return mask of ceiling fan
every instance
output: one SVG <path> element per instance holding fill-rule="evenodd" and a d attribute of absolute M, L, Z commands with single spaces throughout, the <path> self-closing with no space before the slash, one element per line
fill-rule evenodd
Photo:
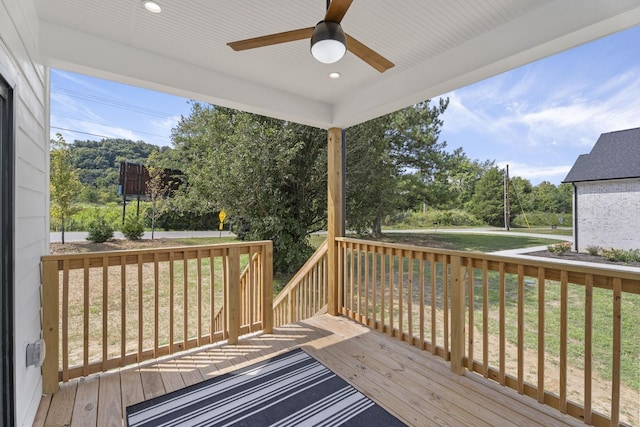
<path fill-rule="evenodd" d="M 310 38 L 311 42 L 311 54 L 319 61 L 325 63 L 334 63 L 343 57 L 347 50 L 354 54 L 375 69 L 381 73 L 394 66 L 392 62 L 349 35 L 343 32 L 340 23 L 348 10 L 353 0 L 327 0 L 327 9 L 324 20 L 320 21 L 316 26 L 227 43 L 233 50 L 239 51 Z"/>

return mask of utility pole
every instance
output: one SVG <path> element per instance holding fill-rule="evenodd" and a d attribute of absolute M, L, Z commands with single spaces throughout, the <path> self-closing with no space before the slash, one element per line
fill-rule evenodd
<path fill-rule="evenodd" d="M 506 170 L 504 184 L 504 220 L 505 228 L 508 232 L 510 229 L 510 202 L 509 179 L 509 164 L 506 165 Z"/>

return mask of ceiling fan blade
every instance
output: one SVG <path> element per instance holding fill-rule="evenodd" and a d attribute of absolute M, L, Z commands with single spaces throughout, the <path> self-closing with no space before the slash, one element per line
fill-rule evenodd
<path fill-rule="evenodd" d="M 346 33 L 347 45 L 347 49 L 354 54 L 381 73 L 383 73 L 390 68 L 394 67 L 393 63 Z"/>
<path fill-rule="evenodd" d="M 283 43 L 299 40 L 311 38 L 313 33 L 314 27 L 308 27 L 310 28 L 305 28 L 253 38 L 227 43 L 234 51 L 239 51 L 261 47 Z"/>
<path fill-rule="evenodd" d="M 324 20 L 327 21 L 340 23 L 345 15 L 351 4 L 353 0 L 331 0 L 331 2 L 325 16 Z"/>

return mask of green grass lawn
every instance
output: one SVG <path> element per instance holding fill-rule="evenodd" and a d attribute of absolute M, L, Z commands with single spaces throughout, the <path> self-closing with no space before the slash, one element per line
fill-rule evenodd
<path fill-rule="evenodd" d="M 427 232 L 423 234 L 413 233 L 388 233 L 379 238 L 370 237 L 364 236 L 365 239 L 394 243 L 405 244 L 442 249 L 481 252 L 490 252 L 536 246 L 547 245 L 560 242 L 562 240 L 548 239 L 528 236 L 498 235 L 463 233 Z"/>

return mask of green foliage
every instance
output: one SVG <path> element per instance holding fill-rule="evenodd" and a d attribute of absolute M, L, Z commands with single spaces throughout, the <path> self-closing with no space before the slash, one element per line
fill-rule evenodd
<path fill-rule="evenodd" d="M 449 100 L 441 100 L 438 105 L 431 106 L 429 100 L 415 105 L 352 127 L 347 130 L 346 176 L 346 220 L 348 229 L 363 233 L 370 228 L 375 235 L 380 232 L 381 220 L 394 212 L 419 208 L 422 203 L 432 203 L 443 198 L 446 180 L 445 143 L 437 141 L 442 123 L 440 116 L 445 110 Z"/>
<path fill-rule="evenodd" d="M 182 119 L 173 132 L 172 137 L 189 183 L 174 204 L 181 205 L 183 211 L 211 215 L 223 208 L 227 211 L 230 220 L 244 220 L 248 225 L 248 232 L 242 235 L 243 239 L 274 240 L 274 270 L 279 271 L 294 271 L 300 267 L 308 253 L 307 235 L 326 226 L 326 131 L 224 108 L 193 102 L 191 116 Z"/>
<path fill-rule="evenodd" d="M 469 204 L 469 211 L 478 218 L 492 226 L 504 226 L 504 201 L 503 196 L 504 192 L 503 181 L 503 171 L 496 167 L 493 167 L 485 172 L 480 180 L 476 183 L 475 191 Z"/>
<path fill-rule="evenodd" d="M 149 179 L 146 183 L 147 189 L 147 195 L 151 203 L 150 216 L 151 214 L 151 238 L 154 238 L 156 223 L 159 218 L 167 209 L 167 205 L 165 199 L 170 189 L 171 183 L 166 182 L 166 176 L 164 168 L 160 164 L 158 151 L 154 150 L 150 154 L 146 162 L 146 167 L 149 175 Z"/>
<path fill-rule="evenodd" d="M 51 203 L 50 214 L 52 219 L 60 221 L 60 225 L 62 232 L 62 243 L 64 243 L 64 235 L 66 223 L 68 219 L 76 210 L 72 204 L 73 200 L 83 187 L 71 162 L 71 158 L 68 146 L 60 133 L 56 134 L 57 139 L 51 141 L 52 148 L 50 154 L 50 182 L 49 180 Z"/>
<path fill-rule="evenodd" d="M 426 213 L 409 211 L 397 214 L 392 217 L 390 216 L 385 219 L 385 225 L 393 225 L 399 228 L 430 228 L 435 227 L 435 222 L 439 226 L 479 226 L 484 224 L 479 220 L 468 212 L 461 210 L 445 210 L 429 209 Z"/>
<path fill-rule="evenodd" d="M 96 210 L 94 220 L 89 224 L 88 231 L 88 235 L 87 240 L 88 240 L 94 243 L 102 243 L 108 241 L 114 237 L 114 230 L 107 220 L 102 216 L 98 210 Z"/>
<path fill-rule="evenodd" d="M 572 246 L 572 242 L 560 242 L 562 243 L 558 243 L 547 246 L 548 251 L 552 253 L 559 254 L 563 254 L 571 250 Z"/>
<path fill-rule="evenodd" d="M 573 218 L 571 213 L 564 213 L 562 214 L 550 212 L 532 211 L 534 212 L 526 212 L 526 220 L 524 214 L 521 213 L 515 216 L 511 221 L 512 225 L 523 227 L 549 227 L 554 225 L 567 227 L 571 227 L 573 223 Z"/>
<path fill-rule="evenodd" d="M 588 254 L 594 256 L 598 256 L 600 252 L 600 247 L 598 246 L 588 246 L 586 249 Z"/>
<path fill-rule="evenodd" d="M 217 230 L 219 222 L 217 211 L 212 213 L 203 213 L 184 210 L 179 206 L 175 206 L 169 198 L 166 209 L 156 220 L 156 229 L 171 230 Z M 151 221 L 152 215 L 151 208 L 147 208 L 145 214 L 146 226 L 151 227 Z"/>
<path fill-rule="evenodd" d="M 607 249 L 603 248 L 600 251 L 600 255 L 608 260 L 616 262 L 640 262 L 640 249 L 625 250 L 612 248 Z"/>
<path fill-rule="evenodd" d="M 106 138 L 99 141 L 81 141 L 77 140 L 69 146 L 73 165 L 78 171 L 79 179 L 88 189 L 81 192 L 78 200 L 90 203 L 104 203 L 118 201 L 117 188 L 119 176 L 120 161 L 126 161 L 144 164 L 149 156 L 154 150 L 159 152 L 159 157 L 165 167 L 176 167 L 171 147 L 160 147 L 140 141 L 136 142 L 125 139 L 118 139 Z"/>
<path fill-rule="evenodd" d="M 129 215 L 125 220 L 124 224 L 122 227 L 122 232 L 127 239 L 132 240 L 140 240 L 144 234 L 144 224 L 141 218 L 137 217 L 133 215 Z"/>

